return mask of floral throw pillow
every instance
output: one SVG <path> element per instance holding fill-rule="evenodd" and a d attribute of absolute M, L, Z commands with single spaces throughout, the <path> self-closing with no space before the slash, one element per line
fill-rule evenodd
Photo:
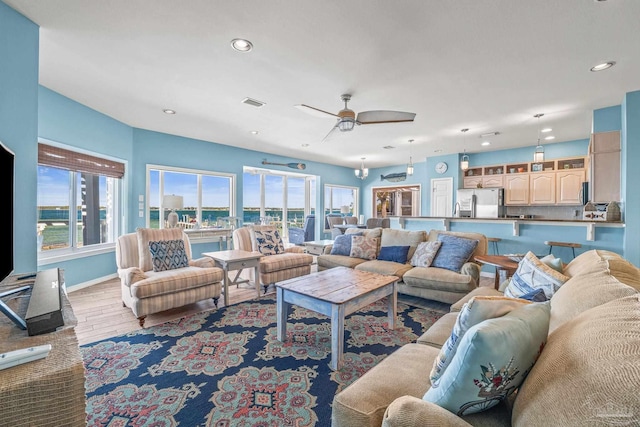
<path fill-rule="evenodd" d="M 352 239 L 351 246 L 350 257 L 354 257 L 368 260 L 372 260 L 376 259 L 376 255 L 378 243 L 378 238 L 371 238 L 363 236 L 353 236 Z"/>
<path fill-rule="evenodd" d="M 183 239 L 178 239 L 176 240 L 152 241 L 149 242 L 149 249 L 151 253 L 153 270 L 155 272 L 163 271 L 181 268 L 189 266 Z"/>
<path fill-rule="evenodd" d="M 277 230 L 273 229 L 269 230 L 254 230 L 257 244 L 257 248 L 259 252 L 266 256 L 273 255 L 285 252 L 284 246 L 281 238 Z"/>
<path fill-rule="evenodd" d="M 411 265 L 415 267 L 430 267 L 441 245 L 441 241 L 430 241 L 428 242 L 423 242 L 419 243 L 410 261 Z"/>

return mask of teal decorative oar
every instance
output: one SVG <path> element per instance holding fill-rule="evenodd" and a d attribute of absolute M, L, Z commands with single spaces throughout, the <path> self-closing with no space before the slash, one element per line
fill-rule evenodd
<path fill-rule="evenodd" d="M 266 159 L 262 161 L 263 166 L 264 165 L 273 165 L 286 166 L 290 168 L 295 169 L 304 170 L 307 166 L 303 163 L 278 163 L 268 162 Z"/>

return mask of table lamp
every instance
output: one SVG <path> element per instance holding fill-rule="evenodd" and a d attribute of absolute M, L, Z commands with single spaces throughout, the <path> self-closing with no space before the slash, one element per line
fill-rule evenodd
<path fill-rule="evenodd" d="M 168 226 L 171 228 L 176 228 L 178 221 L 178 216 L 176 212 L 177 209 L 183 209 L 183 196 L 171 195 L 165 195 L 163 198 L 163 207 L 166 209 L 171 209 L 171 211 L 168 215 L 167 220 Z"/>

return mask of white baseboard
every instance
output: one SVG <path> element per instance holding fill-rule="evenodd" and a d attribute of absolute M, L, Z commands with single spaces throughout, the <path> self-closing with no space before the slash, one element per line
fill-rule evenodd
<path fill-rule="evenodd" d="M 114 279 L 119 277 L 116 273 L 96 279 L 71 286 L 66 287 L 67 292 L 72 292 L 92 286 L 101 283 L 105 281 Z"/>

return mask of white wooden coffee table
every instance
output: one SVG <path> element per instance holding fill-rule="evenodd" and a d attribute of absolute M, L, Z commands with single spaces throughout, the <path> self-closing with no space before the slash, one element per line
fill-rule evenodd
<path fill-rule="evenodd" d="M 344 267 L 338 267 L 276 283 L 277 301 L 277 339 L 283 342 L 286 338 L 286 323 L 288 315 L 289 305 L 294 304 L 327 316 L 331 318 L 331 368 L 336 371 L 341 366 L 344 347 L 344 324 L 346 316 L 384 297 L 388 297 L 388 324 L 390 329 L 394 329 L 397 310 L 397 283 L 400 279 L 395 276 L 386 276 L 374 273 L 366 272 Z"/>
<path fill-rule="evenodd" d="M 225 307 L 229 307 L 229 285 L 250 282 L 247 280 L 237 280 L 243 269 L 254 268 L 254 279 L 258 299 L 260 296 L 259 261 L 263 255 L 258 252 L 252 252 L 241 250 L 224 250 L 226 251 L 204 252 L 202 255 L 213 259 L 216 265 L 224 270 L 224 279 L 223 283 L 224 289 L 224 301 Z M 233 280 L 229 280 L 229 271 L 237 270 L 237 274 Z"/>

